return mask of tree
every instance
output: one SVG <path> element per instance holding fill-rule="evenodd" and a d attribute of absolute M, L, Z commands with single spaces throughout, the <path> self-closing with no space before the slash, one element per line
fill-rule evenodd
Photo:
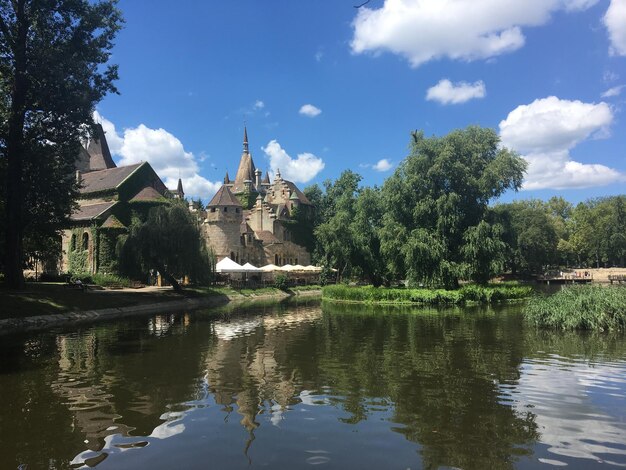
<path fill-rule="evenodd" d="M 475 127 L 455 131 L 443 137 L 425 138 L 422 132 L 413 133 L 410 154 L 382 187 L 385 211 L 381 232 L 381 252 L 388 261 L 388 268 L 395 277 L 407 277 L 411 282 L 455 288 L 462 277 L 482 280 L 485 273 L 476 269 L 486 269 L 486 263 L 476 264 L 472 256 L 479 252 L 466 245 L 484 240 L 493 240 L 490 250 L 503 247 L 496 239 L 501 229 L 494 227 L 489 229 L 484 225 L 489 202 L 510 189 L 520 189 L 526 165 L 525 161 L 513 152 L 499 146 L 499 137 L 494 130 Z"/>
<path fill-rule="evenodd" d="M 213 263 L 201 235 L 197 222 L 182 201 L 169 204 L 155 207 L 150 210 L 145 221 L 135 220 L 131 225 L 130 232 L 119 248 L 120 265 L 123 273 L 132 277 L 145 278 L 150 269 L 157 269 L 177 292 L 181 292 L 182 288 L 177 280 L 186 275 L 190 276 L 193 281 L 201 283 L 209 283 L 213 270 Z"/>
<path fill-rule="evenodd" d="M 497 205 L 494 211 L 505 230 L 504 239 L 508 245 L 507 266 L 515 273 L 520 270 L 538 273 L 542 271 L 544 267 L 557 261 L 558 257 L 559 238 L 556 227 L 558 222 L 551 214 L 550 207 L 539 200 L 530 200 Z M 561 249 L 566 250 L 566 246 L 561 243 Z"/>
<path fill-rule="evenodd" d="M 71 170 L 79 150 L 80 140 L 86 133 L 84 123 L 93 124 L 92 115 L 95 105 L 105 94 L 116 91 L 113 82 L 117 77 L 117 68 L 113 66 L 104 67 L 109 58 L 114 37 L 122 22 L 115 0 L 0 0 L 0 88 L 3 96 L 0 102 L 0 166 L 5 213 L 2 223 L 5 227 L 4 268 L 7 282 L 12 287 L 19 287 L 23 282 L 23 237 L 36 226 L 47 227 L 52 233 L 59 228 L 58 222 L 69 215 L 76 192 L 76 183 Z"/>

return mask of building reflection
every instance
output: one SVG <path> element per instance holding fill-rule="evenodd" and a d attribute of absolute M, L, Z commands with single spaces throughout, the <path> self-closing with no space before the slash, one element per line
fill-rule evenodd
<path fill-rule="evenodd" d="M 488 468 L 498 461 L 498 468 L 512 468 L 517 457 L 529 454 L 538 436 L 533 414 L 502 403 L 499 384 L 519 381 L 524 342 L 519 327 L 501 322 L 487 322 L 476 336 L 479 317 L 446 315 L 370 315 L 360 307 L 358 314 L 343 307 L 324 312 L 318 306 L 296 305 L 283 312 L 270 309 L 252 316 L 231 314 L 226 318 L 176 315 L 156 316 L 133 328 L 108 326 L 73 336 L 58 336 L 58 376 L 51 388 L 64 400 L 89 450 L 80 453 L 73 463 L 93 462 L 123 447 L 140 447 L 155 439 L 168 439 L 186 432 L 187 420 L 196 407 L 218 405 L 226 423 L 235 420 L 247 436 L 241 443 L 241 451 L 248 456 L 256 438 L 266 424 L 278 426 L 298 416 L 292 412 L 300 406 L 330 406 L 345 412 L 338 425 L 359 425 L 381 410 L 388 412 L 391 429 L 417 445 L 424 468 L 452 467 L 467 468 Z"/>

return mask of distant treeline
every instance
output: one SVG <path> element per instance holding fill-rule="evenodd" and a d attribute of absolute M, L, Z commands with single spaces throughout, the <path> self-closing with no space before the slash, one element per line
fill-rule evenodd
<path fill-rule="evenodd" d="M 407 279 L 413 285 L 450 288 L 458 287 L 460 279 L 483 283 L 504 272 L 523 273 L 538 273 L 550 267 L 565 266 L 596 267 L 617 265 L 623 267 L 626 260 L 626 195 L 593 199 L 575 206 L 558 196 L 546 201 L 530 200 L 494 205 L 494 201 L 508 190 L 519 190 L 526 167 L 525 160 L 510 150 L 499 147 L 499 138 L 494 130 L 471 127 L 440 137 L 426 138 L 419 132 L 413 133 L 409 155 L 380 187 L 360 187 L 361 176 L 350 170 L 344 171 L 338 179 L 307 187 L 304 192 L 316 207 L 316 212 L 301 227 L 309 225 L 313 230 L 300 232 L 299 237 L 314 252 L 314 261 L 335 268 L 340 279 L 358 278 L 376 285 L 389 284 L 400 279 Z"/>

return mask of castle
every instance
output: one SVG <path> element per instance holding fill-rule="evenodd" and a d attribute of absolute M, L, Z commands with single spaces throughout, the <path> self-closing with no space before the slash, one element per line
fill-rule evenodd
<path fill-rule="evenodd" d="M 184 199 L 183 185 L 180 178 L 176 190 L 168 189 L 148 162 L 117 167 L 111 156 L 102 126 L 97 125 L 94 137 L 82 147 L 76 163 L 76 179 L 80 185 L 78 207 L 71 215 L 69 227 L 62 232 L 62 249 L 61 272 L 106 273 L 118 272 L 116 246 L 120 237 L 126 234 L 133 219 L 145 220 L 150 208 L 176 198 Z M 305 248 L 294 241 L 292 230 L 296 213 L 305 214 L 313 208 L 307 198 L 292 182 L 282 179 L 279 170 L 271 183 L 268 174 L 262 179 L 262 172 L 255 167 L 248 146 L 247 129 L 244 128 L 243 151 L 235 179 L 231 181 L 227 173 L 223 184 L 204 210 L 198 210 L 190 203 L 190 210 L 196 214 L 206 242 L 219 261 L 227 256 L 241 264 L 248 262 L 260 266 L 267 264 L 310 264 L 310 255 Z"/>
<path fill-rule="evenodd" d="M 310 255 L 304 246 L 297 243 L 291 228 L 297 211 L 306 216 L 313 208 L 308 199 L 293 182 L 283 179 L 278 169 L 272 183 L 267 172 L 262 179 L 262 171 L 256 168 L 249 150 L 247 131 L 244 127 L 243 150 L 235 179 L 231 181 L 227 172 L 222 186 L 207 205 L 202 224 L 202 229 L 206 239 L 219 261 L 226 257 L 242 264 L 249 262 L 255 266 L 297 264 L 306 265 L 310 264 Z"/>

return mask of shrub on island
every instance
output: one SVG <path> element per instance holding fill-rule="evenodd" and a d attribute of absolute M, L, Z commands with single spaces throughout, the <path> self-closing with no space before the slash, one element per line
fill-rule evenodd
<path fill-rule="evenodd" d="M 364 286 L 328 285 L 324 287 L 322 297 L 326 300 L 365 303 L 447 305 L 455 305 L 469 303 L 492 303 L 529 298 L 532 294 L 532 287 L 508 284 L 494 284 L 483 286 L 471 284 L 456 290 L 434 289 L 421 288 L 417 289 L 391 288 Z"/>
<path fill-rule="evenodd" d="M 624 330 L 626 326 L 626 288 L 618 286 L 601 286 L 585 285 L 568 287 L 549 297 L 534 297 L 529 301 L 524 310 L 524 317 L 539 327 L 566 330 L 590 330 L 601 331 Z"/>

